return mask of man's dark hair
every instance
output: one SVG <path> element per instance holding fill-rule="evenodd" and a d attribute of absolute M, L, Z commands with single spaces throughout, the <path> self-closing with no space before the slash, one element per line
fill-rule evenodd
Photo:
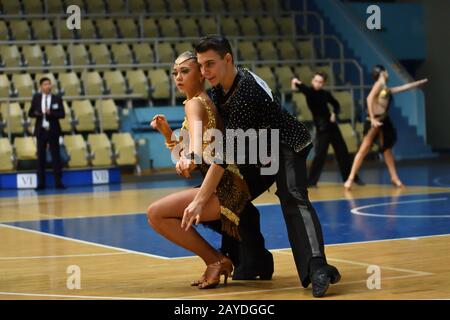
<path fill-rule="evenodd" d="M 47 77 L 42 77 L 39 82 L 39 85 L 42 85 L 43 82 L 48 81 L 51 83 L 51 80 Z"/>
<path fill-rule="evenodd" d="M 223 59 L 228 52 L 233 58 L 233 54 L 231 46 L 229 42 L 225 37 L 218 35 L 208 35 L 203 37 L 194 44 L 194 49 L 196 53 L 203 53 L 209 50 L 213 50 L 217 52 Z"/>
<path fill-rule="evenodd" d="M 318 76 L 322 77 L 324 81 L 327 81 L 327 74 L 323 72 L 317 71 L 319 72 L 315 72 L 314 76 L 318 75 Z"/>

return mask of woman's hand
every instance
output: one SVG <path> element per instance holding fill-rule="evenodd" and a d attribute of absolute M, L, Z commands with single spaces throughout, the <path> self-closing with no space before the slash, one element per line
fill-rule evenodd
<path fill-rule="evenodd" d="M 181 157 L 178 161 L 176 165 L 176 170 L 177 174 L 189 179 L 191 178 L 190 173 L 192 171 L 196 168 L 196 166 L 193 160 L 185 158 L 186 157 Z"/>
<path fill-rule="evenodd" d="M 377 128 L 383 125 L 383 123 L 378 120 L 374 118 L 372 118 L 371 121 L 371 126 L 375 128 Z"/>
<path fill-rule="evenodd" d="M 194 200 L 188 205 L 184 211 L 182 220 L 181 224 L 181 228 L 185 230 L 186 231 L 191 227 L 195 220 L 195 224 L 198 225 L 201 221 L 201 215 L 203 211 L 204 207 L 201 203 Z"/>
<path fill-rule="evenodd" d="M 170 141 L 171 140 L 172 130 L 169 125 L 165 116 L 161 114 L 156 114 L 158 115 L 155 115 L 150 123 L 150 124 L 153 128 L 154 129 L 160 132 L 166 139 L 166 141 Z"/>

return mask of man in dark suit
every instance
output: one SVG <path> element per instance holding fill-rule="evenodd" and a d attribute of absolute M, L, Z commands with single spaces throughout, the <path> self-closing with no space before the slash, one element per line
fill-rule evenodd
<path fill-rule="evenodd" d="M 45 189 L 45 173 L 46 153 L 47 145 L 49 145 L 52 157 L 52 162 L 56 188 L 61 189 L 65 188 L 61 180 L 61 164 L 59 140 L 61 133 L 61 129 L 59 119 L 65 118 L 65 112 L 61 97 L 56 95 L 51 94 L 52 85 L 50 78 L 44 77 L 39 80 L 41 93 L 34 95 L 32 101 L 28 116 L 36 119 L 34 134 L 37 140 L 38 164 L 38 190 Z"/>

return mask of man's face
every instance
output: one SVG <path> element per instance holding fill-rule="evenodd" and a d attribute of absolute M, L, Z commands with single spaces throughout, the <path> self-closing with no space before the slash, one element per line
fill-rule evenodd
<path fill-rule="evenodd" d="M 222 58 L 219 53 L 211 49 L 205 52 L 201 53 L 197 53 L 197 60 L 200 65 L 200 69 L 202 74 L 209 83 L 213 86 L 223 83 L 224 79 L 226 75 L 226 71 L 229 64 L 232 64 L 232 56 L 228 53 Z"/>
<path fill-rule="evenodd" d="M 319 75 L 315 75 L 312 80 L 311 83 L 312 86 L 314 90 L 321 90 L 324 86 L 325 82 L 323 77 Z"/>
<path fill-rule="evenodd" d="M 48 80 L 46 80 L 42 82 L 40 86 L 41 90 L 41 92 L 46 93 L 44 94 L 49 94 L 51 91 L 52 85 L 51 87 L 51 82 Z"/>

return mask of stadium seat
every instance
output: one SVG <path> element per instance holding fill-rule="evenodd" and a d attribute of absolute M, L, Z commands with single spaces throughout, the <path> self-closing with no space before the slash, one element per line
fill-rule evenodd
<path fill-rule="evenodd" d="M 105 133 L 101 133 L 99 134 L 88 134 L 88 143 L 90 147 L 92 159 L 91 162 L 94 167 L 104 166 L 108 166 L 112 165 L 112 152 L 111 143 Z"/>
<path fill-rule="evenodd" d="M 44 19 L 45 20 L 38 19 L 34 19 L 31 21 L 31 25 L 35 39 L 39 40 L 52 39 L 54 38 L 53 34 L 53 30 L 51 26 L 49 21 Z"/>
<path fill-rule="evenodd" d="M 138 26 L 136 24 L 134 19 L 132 18 L 117 18 L 116 21 L 118 29 L 119 35 L 123 38 L 136 38 L 140 37 L 139 30 Z"/>
<path fill-rule="evenodd" d="M 124 1 L 119 1 L 115 0 L 117 1 L 105 1 L 107 5 L 109 14 L 110 13 L 125 13 L 126 11 L 126 2 Z M 146 12 L 145 11 L 145 10 L 140 11 L 140 13 Z"/>
<path fill-rule="evenodd" d="M 48 64 L 52 65 L 53 66 L 62 66 L 67 64 L 67 61 L 66 54 L 62 45 L 58 44 L 53 44 L 55 45 L 45 45 L 44 48 L 47 59 Z"/>
<path fill-rule="evenodd" d="M 221 17 L 221 25 L 222 33 L 227 36 L 241 36 L 238 25 L 234 17 Z"/>
<path fill-rule="evenodd" d="M 111 46 L 111 51 L 113 55 L 114 59 L 115 62 L 119 64 L 132 64 L 133 62 L 133 58 L 132 53 L 128 44 L 124 43 L 113 43 Z"/>
<path fill-rule="evenodd" d="M 292 41 L 288 40 L 283 40 L 276 43 L 279 51 L 280 59 L 285 60 L 295 60 L 299 59 L 299 57 L 296 49 Z"/>
<path fill-rule="evenodd" d="M 258 17 L 257 20 L 261 29 L 262 33 L 267 36 L 272 35 L 278 35 L 278 31 L 277 26 L 273 17 L 269 16 L 265 17 Z M 256 7 L 260 9 L 260 6 Z M 258 1 L 260 0 L 256 0 L 254 1 Z"/>
<path fill-rule="evenodd" d="M 103 2 L 103 0 L 91 0 L 87 1 L 87 8 L 89 13 L 103 13 L 107 10 L 105 10 L 105 5 Z M 121 2 L 116 0 L 117 1 L 107 1 L 110 2 Z"/>
<path fill-rule="evenodd" d="M 153 63 L 154 61 L 154 55 L 152 50 L 149 44 L 147 43 L 134 43 L 136 44 L 132 44 L 132 49 L 135 55 L 135 57 L 137 61 L 137 63 L 143 64 L 144 63 Z"/>
<path fill-rule="evenodd" d="M 30 30 L 27 22 L 28 21 L 24 20 L 13 19 L 9 21 L 9 25 L 12 37 L 15 40 L 30 40 L 31 38 Z"/>
<path fill-rule="evenodd" d="M 294 76 L 293 72 L 289 66 L 285 65 L 280 67 L 275 68 L 275 73 L 277 77 L 278 81 L 278 89 L 282 92 L 289 92 L 291 89 L 291 80 Z"/>
<path fill-rule="evenodd" d="M 255 47 L 252 41 L 239 41 L 238 44 L 238 52 L 241 60 L 245 60 L 249 61 L 258 59 L 258 55 Z"/>
<path fill-rule="evenodd" d="M 343 124 L 339 124 L 339 127 L 343 136 L 344 140 L 345 141 L 349 152 L 352 153 L 356 153 L 358 149 L 358 144 L 357 137 L 350 123 L 345 123 Z"/>
<path fill-rule="evenodd" d="M 103 75 L 103 79 L 105 80 L 107 87 L 112 95 L 123 95 L 127 93 L 127 88 L 126 84 L 125 79 L 121 71 L 117 70 L 113 71 L 105 71 Z"/>
<path fill-rule="evenodd" d="M 166 5 L 164 0 L 152 0 L 148 1 L 148 8 L 150 13 L 166 13 L 167 11 Z"/>
<path fill-rule="evenodd" d="M 104 19 L 96 19 L 96 24 L 99 36 L 101 38 L 113 39 L 118 37 L 117 31 L 113 20 L 108 18 Z"/>
<path fill-rule="evenodd" d="M 239 18 L 239 22 L 241 27 L 242 33 L 245 36 L 256 36 L 260 35 L 260 33 L 256 22 L 254 17 L 245 17 L 243 18 Z"/>
<path fill-rule="evenodd" d="M 94 109 L 90 101 L 91 100 L 76 100 L 72 102 L 72 109 L 74 114 L 75 126 L 77 132 L 93 132 L 96 126 L 95 123 L 95 116 Z"/>
<path fill-rule="evenodd" d="M 257 44 L 258 52 L 260 56 L 261 60 L 278 60 L 278 54 L 276 49 L 272 41 L 268 40 L 264 40 L 266 41 L 258 41 Z"/>
<path fill-rule="evenodd" d="M 175 43 L 174 45 L 176 52 L 176 54 L 177 56 L 186 51 L 193 51 L 193 47 L 192 43 L 188 42 L 181 42 L 179 43 Z"/>
<path fill-rule="evenodd" d="M 207 18 L 202 18 L 201 23 L 199 23 L 199 25 L 201 29 L 201 33 L 202 35 L 211 34 L 216 34 L 220 33 L 218 30 L 218 25 L 216 19 L 213 17 L 205 17 Z"/>
<path fill-rule="evenodd" d="M 281 35 L 286 36 L 293 35 L 295 31 L 294 22 L 292 17 L 280 17 L 276 19 L 280 32 Z"/>
<path fill-rule="evenodd" d="M 24 13 L 28 15 L 31 14 L 41 14 L 44 12 L 43 9 L 43 4 L 38 0 L 22 0 L 23 7 L 24 11 Z"/>
<path fill-rule="evenodd" d="M 69 55 L 69 61 L 74 65 L 85 65 L 90 64 L 90 62 L 88 52 L 84 44 L 72 44 L 74 45 L 69 45 L 67 48 L 67 52 Z"/>
<path fill-rule="evenodd" d="M 117 131 L 119 128 L 119 122 L 118 109 L 113 99 L 105 99 L 103 100 L 96 100 L 95 105 L 100 123 L 103 130 L 108 131 Z"/>
<path fill-rule="evenodd" d="M 19 97 L 28 97 L 28 98 L 32 96 L 34 92 L 34 88 L 33 81 L 30 75 L 31 74 L 13 74 L 12 77 L 12 81 L 14 85 L 14 87 L 17 91 Z"/>
<path fill-rule="evenodd" d="M 204 12 L 206 8 L 204 6 L 205 2 L 202 0 L 189 0 L 187 2 L 189 6 L 189 11 L 192 12 Z"/>
<path fill-rule="evenodd" d="M 30 67 L 40 67 L 45 65 L 45 63 L 43 53 L 40 46 L 38 45 L 24 45 L 22 48 L 22 52 L 24 59 L 24 64 Z"/>
<path fill-rule="evenodd" d="M 65 117 L 61 119 L 59 119 L 60 126 L 63 133 L 71 133 L 73 128 L 73 118 L 71 110 L 68 105 L 67 101 L 63 100 L 63 104 L 65 112 Z"/>
<path fill-rule="evenodd" d="M 11 84 L 6 74 L 0 74 L 0 96 L 6 98 L 4 97 L 9 97 L 12 95 Z"/>
<path fill-rule="evenodd" d="M 16 153 L 16 156 L 17 160 L 36 160 L 37 158 L 37 150 L 36 143 L 34 137 L 16 137 L 14 140 L 14 145 Z"/>
<path fill-rule="evenodd" d="M 79 134 L 75 135 L 64 135 L 63 139 L 65 147 L 69 156 L 68 167 L 71 168 L 87 167 L 89 163 L 88 162 L 88 157 L 87 146 L 85 141 L 82 135 Z"/>
<path fill-rule="evenodd" d="M 179 24 L 184 37 L 197 37 L 199 34 L 199 28 L 194 18 L 180 18 L 179 20 Z"/>
<path fill-rule="evenodd" d="M 55 20 L 54 27 L 55 25 L 55 34 L 56 38 L 61 39 L 73 39 L 75 34 L 74 32 L 75 31 L 68 28 L 67 29 L 66 20 L 64 19 L 58 19 L 60 20 Z"/>
<path fill-rule="evenodd" d="M 335 91 L 334 93 L 333 91 L 333 95 L 339 102 L 341 107 L 341 111 L 339 115 L 339 119 L 342 121 L 350 121 L 352 118 L 352 111 L 354 108 L 354 103 L 353 96 L 350 91 Z"/>
<path fill-rule="evenodd" d="M 0 138 L 0 171 L 3 172 L 12 171 L 14 168 L 14 162 L 13 151 L 12 147 L 8 138 Z"/>
<path fill-rule="evenodd" d="M 21 13 L 21 9 L 20 2 L 18 1 L 13 1 L 3 0 L 2 3 L 3 14 L 14 15 L 20 14 Z"/>
<path fill-rule="evenodd" d="M 186 6 L 183 0 L 169 0 L 168 3 L 170 7 L 170 12 L 186 12 L 187 10 Z"/>
<path fill-rule="evenodd" d="M 81 19 L 81 28 L 78 30 L 77 28 L 77 33 L 79 38 L 84 39 L 95 39 L 96 37 L 96 30 L 92 20 L 87 18 L 83 19 Z"/>
<path fill-rule="evenodd" d="M 9 39 L 8 27 L 7 26 L 5 21 L 4 20 L 0 20 L 0 41 L 8 41 Z"/>
<path fill-rule="evenodd" d="M 23 112 L 18 102 L 10 103 L 9 106 L 9 117 L 8 114 L 8 103 L 3 102 L 0 106 L 3 124 L 4 124 L 3 129 L 4 133 L 8 133 L 10 130 L 12 134 L 24 134 L 24 117 Z"/>
<path fill-rule="evenodd" d="M 60 86 L 61 88 L 64 92 L 65 96 L 78 96 L 82 93 L 80 80 L 75 72 L 69 72 L 65 73 L 59 73 L 58 78 L 60 82 Z"/>
<path fill-rule="evenodd" d="M 300 121 L 305 122 L 310 122 L 313 120 L 312 115 L 307 105 L 306 99 L 304 95 L 304 94 L 296 92 L 297 93 L 293 93 L 292 99 L 293 105 L 297 115 L 297 119 Z"/>
<path fill-rule="evenodd" d="M 175 19 L 171 18 L 161 18 L 157 20 L 160 26 L 161 34 L 164 37 L 179 37 L 180 35 Z"/>
<path fill-rule="evenodd" d="M 146 13 L 147 11 L 147 5 L 145 0 L 128 0 L 129 11 L 132 13 Z"/>
<path fill-rule="evenodd" d="M 226 12 L 226 8 L 224 3 L 223 0 L 209 0 L 207 1 L 206 1 L 208 12 L 217 13 L 221 13 Z"/>
<path fill-rule="evenodd" d="M 4 63 L 6 67 L 18 67 L 22 66 L 22 61 L 20 53 L 17 46 L 15 45 L 3 45 L 1 46 L 0 47 L 0 54 L 2 58 L 2 62 Z"/>
<path fill-rule="evenodd" d="M 162 63 L 173 63 L 175 59 L 175 54 L 171 44 L 167 42 L 158 42 L 157 46 L 155 51 L 157 52 L 158 61 Z"/>
<path fill-rule="evenodd" d="M 149 85 L 148 80 L 145 75 L 143 71 L 144 70 L 129 70 L 127 71 L 126 72 L 126 77 L 128 81 L 129 85 L 133 90 L 133 94 L 143 95 L 143 98 L 147 99 L 149 95 Z"/>
<path fill-rule="evenodd" d="M 104 94 L 104 92 L 103 81 L 100 75 L 97 71 L 91 71 L 89 72 L 83 72 L 81 76 L 81 81 L 82 79 L 86 95 L 100 95 Z"/>
<path fill-rule="evenodd" d="M 143 19 L 143 36 L 146 38 L 154 38 L 159 36 L 158 27 L 156 23 L 155 19 L 151 18 L 145 18 L 147 19 Z"/>
<path fill-rule="evenodd" d="M 65 10 L 63 2 L 60 0 L 47 0 L 47 9 L 48 13 L 55 14 L 65 13 Z M 44 0 L 44 4 L 45 6 L 45 2 Z"/>
<path fill-rule="evenodd" d="M 311 60 L 316 59 L 315 49 L 314 48 L 312 40 L 300 40 L 297 45 L 299 52 L 303 60 L 304 59 Z"/>
<path fill-rule="evenodd" d="M 117 165 L 121 166 L 128 165 L 137 165 L 137 153 L 135 143 L 130 133 L 125 132 L 123 133 L 113 133 L 111 141 L 114 147 L 115 153 L 115 158 Z"/>
<path fill-rule="evenodd" d="M 303 65 L 293 68 L 295 69 L 295 73 L 298 78 L 307 85 L 310 85 L 312 79 L 314 74 L 314 72 L 309 65 Z"/>
<path fill-rule="evenodd" d="M 255 8 L 260 8 L 260 6 L 254 7 L 248 7 L 248 6 L 246 7 L 251 9 L 249 10 L 244 10 L 246 9 L 244 5 L 244 3 L 247 1 L 239 0 L 224 0 L 226 4 L 227 10 L 229 12 L 233 12 L 248 11 L 255 10 Z"/>
<path fill-rule="evenodd" d="M 93 44 L 89 45 L 89 52 L 91 53 L 92 61 L 94 64 L 101 65 L 107 65 L 111 64 L 111 56 L 107 46 L 104 42 L 100 44 Z"/>
<path fill-rule="evenodd" d="M 149 71 L 148 76 L 151 86 L 152 90 L 152 99 L 168 99 L 170 96 L 170 81 L 168 75 L 164 69 L 154 69 Z"/>

